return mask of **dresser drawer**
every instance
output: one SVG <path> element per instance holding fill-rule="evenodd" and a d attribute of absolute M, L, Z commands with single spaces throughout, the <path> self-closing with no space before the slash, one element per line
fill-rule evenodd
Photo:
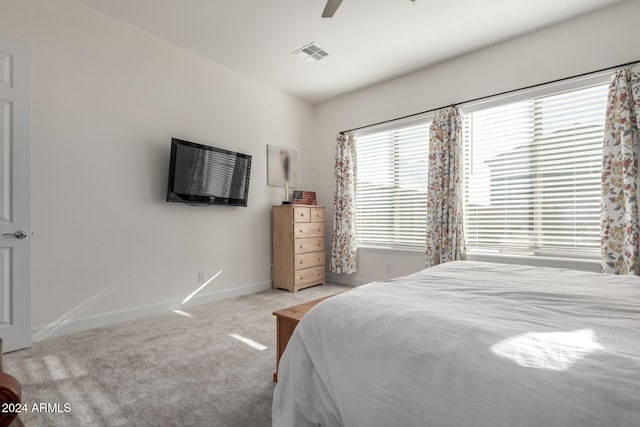
<path fill-rule="evenodd" d="M 319 266 L 323 266 L 325 262 L 325 252 L 313 252 L 315 253 L 300 254 L 294 256 L 294 270 L 306 269 L 307 268 Z"/>
<path fill-rule="evenodd" d="M 295 286 L 297 286 L 312 282 L 323 283 L 325 276 L 325 267 L 323 266 L 321 267 L 316 267 L 300 270 L 294 272 L 294 282 Z"/>
<path fill-rule="evenodd" d="M 302 222 L 302 223 L 306 222 L 310 222 L 310 208 L 308 207 L 295 207 L 293 208 L 294 218 L 294 222 L 299 223 L 297 222 Z"/>
<path fill-rule="evenodd" d="M 324 223 L 299 223 L 294 226 L 294 239 L 313 237 L 319 237 L 324 236 Z"/>
<path fill-rule="evenodd" d="M 309 238 L 295 239 L 294 244 L 294 253 L 297 254 L 313 252 L 320 251 L 324 251 L 325 246 L 323 237 L 317 237 L 315 238 Z"/>
<path fill-rule="evenodd" d="M 310 208 L 310 221 L 313 222 L 324 222 L 324 208 Z"/>

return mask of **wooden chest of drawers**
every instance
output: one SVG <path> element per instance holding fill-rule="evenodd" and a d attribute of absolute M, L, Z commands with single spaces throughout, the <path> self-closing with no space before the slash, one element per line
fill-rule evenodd
<path fill-rule="evenodd" d="M 292 292 L 311 286 L 325 283 L 324 207 L 316 206 L 292 205 L 273 206 L 273 287 L 288 290 Z"/>

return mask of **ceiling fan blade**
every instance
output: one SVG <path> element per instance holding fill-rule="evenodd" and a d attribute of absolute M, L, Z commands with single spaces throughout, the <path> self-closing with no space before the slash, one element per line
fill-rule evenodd
<path fill-rule="evenodd" d="M 333 17 L 333 16 L 337 9 L 340 5 L 342 1 L 343 0 L 328 0 L 322 14 L 322 17 Z"/>

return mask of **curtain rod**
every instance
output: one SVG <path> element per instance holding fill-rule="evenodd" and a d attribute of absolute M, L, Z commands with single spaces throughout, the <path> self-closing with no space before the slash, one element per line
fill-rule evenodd
<path fill-rule="evenodd" d="M 393 122 L 436 111 L 449 106 L 455 106 L 470 103 L 508 94 L 538 87 L 563 81 L 595 74 L 606 71 L 624 67 L 640 63 L 640 59 L 635 61 L 629 62 L 597 70 L 557 79 L 516 89 L 505 91 L 460 102 L 411 114 L 363 126 L 357 127 L 352 129 L 340 131 L 339 134 L 343 135 L 346 133 Z"/>

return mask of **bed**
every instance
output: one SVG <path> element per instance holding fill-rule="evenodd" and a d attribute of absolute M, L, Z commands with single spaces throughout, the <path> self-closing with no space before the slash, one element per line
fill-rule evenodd
<path fill-rule="evenodd" d="M 384 426 L 527 427 L 531 426 L 594 427 L 640 426 L 640 278 L 548 268 L 465 261 L 457 261 L 436 266 L 402 278 L 364 285 L 319 303 L 300 321 L 279 364 L 279 377 L 273 400 L 273 426 Z"/>

